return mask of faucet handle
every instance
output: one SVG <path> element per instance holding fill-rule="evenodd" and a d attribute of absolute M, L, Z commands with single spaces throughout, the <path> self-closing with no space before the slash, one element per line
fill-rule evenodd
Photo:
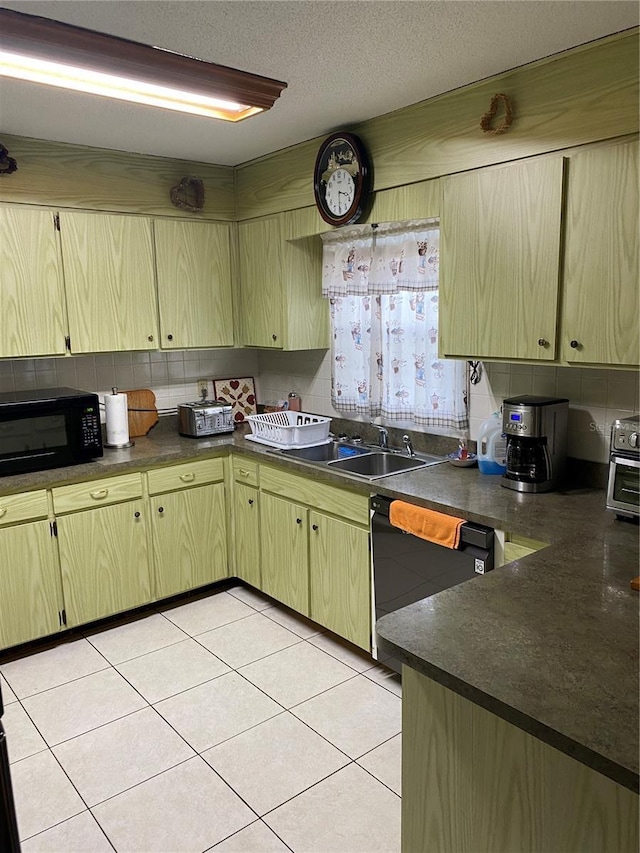
<path fill-rule="evenodd" d="M 411 437 L 407 434 L 403 434 L 403 442 L 406 448 L 407 452 L 410 457 L 414 457 L 416 455 L 413 447 Z"/>

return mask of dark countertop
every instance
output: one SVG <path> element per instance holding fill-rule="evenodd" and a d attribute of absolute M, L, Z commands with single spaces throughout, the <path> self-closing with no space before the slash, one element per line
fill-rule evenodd
<path fill-rule="evenodd" d="M 359 491 L 407 499 L 417 504 L 549 543 L 549 547 L 384 617 L 376 625 L 378 643 L 393 656 L 634 791 L 639 790 L 638 695 L 638 616 L 640 596 L 631 590 L 628 582 L 639 573 L 638 525 L 621 521 L 606 510 L 603 490 L 580 488 L 527 496 L 501 487 L 499 477 L 482 476 L 476 468 L 463 469 L 444 464 L 372 482 L 291 460 L 236 434 L 197 440 L 177 436 L 174 419 L 168 417 L 129 450 L 105 450 L 105 457 L 92 463 L 0 479 L 0 494 L 43 488 L 224 453 L 229 449 L 300 472 L 313 470 L 313 477 Z"/>

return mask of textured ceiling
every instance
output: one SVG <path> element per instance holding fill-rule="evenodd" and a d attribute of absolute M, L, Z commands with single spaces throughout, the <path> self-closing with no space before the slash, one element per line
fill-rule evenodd
<path fill-rule="evenodd" d="M 444 0 L 374 0 L 161 0 L 82 0 L 52 0 L 24 2 L 0 1 L 4 7 L 60 20 L 287 81 L 288 86 L 271 111 L 236 125 L 39 86 L 0 78 L 0 131 L 18 135 L 231 165 L 236 165 L 287 146 L 340 129 L 514 67 L 638 24 L 640 4 L 615 0 Z"/>

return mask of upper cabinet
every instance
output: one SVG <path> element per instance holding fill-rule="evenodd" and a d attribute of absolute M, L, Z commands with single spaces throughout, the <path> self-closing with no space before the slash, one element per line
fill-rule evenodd
<path fill-rule="evenodd" d="M 571 157 L 569 165 L 565 240 L 564 295 L 560 358 L 568 362 L 636 366 L 640 361 L 639 271 L 638 267 L 639 245 L 638 198 L 639 176 L 638 161 L 639 147 L 637 141 L 585 150 Z"/>
<path fill-rule="evenodd" d="M 231 285 L 230 224 L 156 219 L 154 223 L 154 238 L 156 259 L 161 349 L 173 349 L 233 346 L 233 318 Z"/>
<path fill-rule="evenodd" d="M 240 282 L 241 288 L 241 340 L 247 346 L 278 348 L 286 350 L 302 350 L 327 348 L 329 344 L 328 322 L 329 318 L 328 301 L 321 296 L 322 243 L 317 233 L 317 213 L 315 208 L 307 208 L 270 217 L 239 223 Z"/>
<path fill-rule="evenodd" d="M 0 210 L 0 315 L 2 319 L 0 326 L 0 358 L 13 357 L 63 354 L 65 350 L 66 320 L 64 309 L 63 283 L 54 212 L 45 210 L 35 210 L 3 206 Z"/>
<path fill-rule="evenodd" d="M 151 222 L 149 218 L 63 211 L 59 214 L 65 285 L 72 353 L 157 349 L 158 344 L 154 262 Z"/>
<path fill-rule="evenodd" d="M 443 182 L 441 236 L 439 350 L 442 355 L 481 358 L 554 360 L 556 356 L 556 330 L 559 284 L 564 160 L 560 157 L 538 159 L 504 167 L 479 170 L 446 178 Z"/>
<path fill-rule="evenodd" d="M 443 180 L 441 234 L 440 353 L 445 356 L 557 362 L 581 365 L 637 366 L 640 361 L 638 328 L 640 323 L 638 208 L 638 141 L 599 145 L 571 153 L 566 158 L 550 157 L 453 176 Z"/>

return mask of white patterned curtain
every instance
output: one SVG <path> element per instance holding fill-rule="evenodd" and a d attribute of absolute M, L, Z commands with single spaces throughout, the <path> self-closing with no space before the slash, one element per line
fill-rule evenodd
<path fill-rule="evenodd" d="M 439 230 L 435 222 L 412 222 L 331 232 L 324 237 L 323 270 L 323 292 L 331 301 L 332 347 L 332 403 L 337 410 L 395 421 L 409 421 L 421 427 L 462 432 L 468 429 L 466 362 L 440 359 L 437 354 L 438 306 Z"/>

